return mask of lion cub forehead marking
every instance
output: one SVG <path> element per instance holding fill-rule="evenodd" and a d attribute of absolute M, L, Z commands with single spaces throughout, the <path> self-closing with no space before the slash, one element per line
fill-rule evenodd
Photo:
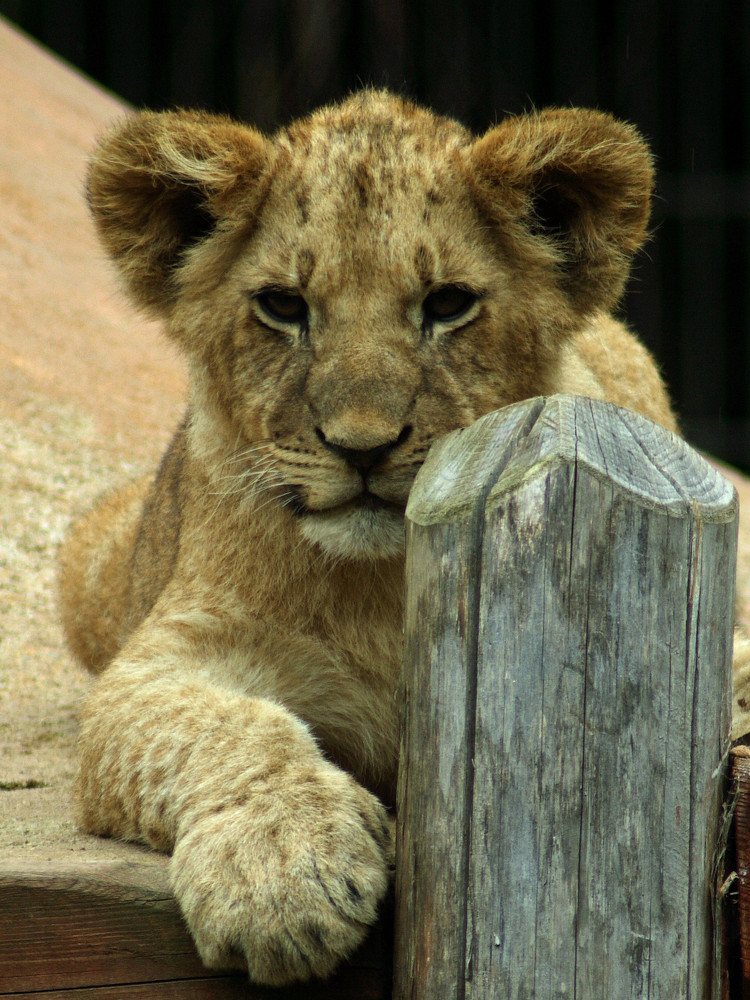
<path fill-rule="evenodd" d="M 425 244 L 421 243 L 416 247 L 413 262 L 418 279 L 424 288 L 432 283 L 437 271 L 435 257 Z"/>
<path fill-rule="evenodd" d="M 294 123 L 277 135 L 276 141 L 286 152 L 297 174 L 296 204 L 301 222 L 305 225 L 310 219 L 310 212 L 323 201 L 329 201 L 335 192 L 345 201 L 347 212 L 357 207 L 366 212 L 388 211 L 388 201 L 404 194 L 417 195 L 432 206 L 445 198 L 440 189 L 448 178 L 446 170 L 452 158 L 451 154 L 470 141 L 470 134 L 458 123 L 440 117 L 394 97 L 380 92 L 365 92 L 340 105 L 323 109 L 309 118 Z"/>
<path fill-rule="evenodd" d="M 438 280 L 460 280 L 476 266 L 476 219 L 467 185 L 461 182 L 465 174 L 464 153 L 473 139 L 462 126 L 383 94 L 369 93 L 291 124 L 273 138 L 279 152 L 276 175 L 261 219 L 254 247 L 256 265 L 285 284 L 283 276 L 312 302 L 325 298 L 330 308 L 337 293 L 363 295 L 368 290 L 393 302 L 411 300 Z"/>
<path fill-rule="evenodd" d="M 420 146 L 440 144 L 445 147 L 451 141 L 464 143 L 470 139 L 470 134 L 464 126 L 453 120 L 444 118 L 394 95 L 384 92 L 363 91 L 343 103 L 322 108 L 307 117 L 294 122 L 276 135 L 288 148 L 301 147 L 310 150 L 315 146 L 340 144 L 344 143 L 352 147 L 377 151 L 411 140 Z"/>
<path fill-rule="evenodd" d="M 371 223 L 394 217 L 396 210 L 402 215 L 408 204 L 422 215 L 442 199 L 440 191 L 446 180 L 439 175 L 437 165 L 424 155 L 401 151 L 399 147 L 385 149 L 381 152 L 362 151 L 345 146 L 337 149 L 324 148 L 310 156 L 303 165 L 297 191 L 297 203 L 303 224 L 319 224 L 320 218 L 338 212 L 346 218 L 365 219 Z"/>
<path fill-rule="evenodd" d="M 316 264 L 316 257 L 312 250 L 304 248 L 297 251 L 296 259 L 296 270 L 297 278 L 300 289 L 304 291 L 308 286 L 312 277 Z"/>

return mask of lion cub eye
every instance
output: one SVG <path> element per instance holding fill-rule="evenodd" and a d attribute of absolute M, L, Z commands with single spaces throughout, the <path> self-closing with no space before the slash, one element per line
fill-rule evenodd
<path fill-rule="evenodd" d="M 428 294 L 424 300 L 422 308 L 425 321 L 429 325 L 436 323 L 451 323 L 462 319 L 470 310 L 477 300 L 477 295 L 467 289 L 457 285 L 447 285 Z"/>
<path fill-rule="evenodd" d="M 306 323 L 308 312 L 307 305 L 304 299 L 295 293 L 272 289 L 268 289 L 257 294 L 254 299 L 267 318 L 276 323 L 302 325 Z"/>

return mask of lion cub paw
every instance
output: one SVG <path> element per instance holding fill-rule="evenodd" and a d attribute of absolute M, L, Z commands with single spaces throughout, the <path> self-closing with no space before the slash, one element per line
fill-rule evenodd
<path fill-rule="evenodd" d="M 326 764 L 292 778 L 284 777 L 275 788 L 253 793 L 243 805 L 232 805 L 202 818 L 177 841 L 171 864 L 173 886 L 203 962 L 210 968 L 246 967 L 252 981 L 277 986 L 314 976 L 325 977 L 360 944 L 377 915 L 378 905 L 386 891 L 393 858 L 392 826 L 382 804 L 344 772 Z"/>

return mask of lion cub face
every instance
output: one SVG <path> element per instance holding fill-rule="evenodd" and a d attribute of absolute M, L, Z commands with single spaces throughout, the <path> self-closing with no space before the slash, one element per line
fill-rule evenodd
<path fill-rule="evenodd" d="M 186 113 L 136 116 L 105 140 L 90 172 L 90 201 L 104 242 L 118 263 L 137 301 L 166 317 L 169 331 L 190 355 L 195 399 L 214 400 L 222 415 L 224 465 L 231 464 L 234 488 L 286 508 L 306 539 L 341 559 L 395 555 L 402 547 L 404 509 L 412 481 L 434 439 L 498 406 L 549 390 L 562 344 L 590 312 L 611 306 L 621 291 L 631 256 L 644 237 L 651 180 L 649 155 L 633 130 L 594 112 L 554 111 L 507 121 L 477 140 L 462 127 L 383 93 L 366 92 L 293 125 L 270 139 L 225 119 Z"/>
<path fill-rule="evenodd" d="M 508 279 L 488 239 L 482 238 L 479 214 L 451 175 L 450 154 L 458 155 L 460 131 L 436 138 L 417 127 L 398 135 L 344 130 L 295 129 L 280 139 L 280 161 L 256 228 L 217 293 L 231 297 L 233 356 L 228 359 L 234 413 L 248 440 L 260 443 L 268 475 L 278 482 L 280 498 L 296 513 L 302 535 L 336 556 L 390 555 L 402 550 L 404 510 L 412 481 L 434 437 L 467 424 L 496 401 L 512 398 L 516 380 L 506 365 L 492 363 L 492 331 L 497 329 Z M 214 294 L 205 299 L 215 308 Z"/>

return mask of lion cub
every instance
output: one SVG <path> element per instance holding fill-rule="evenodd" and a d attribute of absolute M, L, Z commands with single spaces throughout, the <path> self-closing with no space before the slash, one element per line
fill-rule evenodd
<path fill-rule="evenodd" d="M 387 806 L 394 800 L 399 710 L 396 698 L 401 639 L 404 509 L 411 484 L 434 439 L 498 407 L 535 395 L 565 391 L 605 398 L 675 427 L 665 391 L 648 353 L 610 314 L 646 232 L 652 179 L 651 157 L 635 130 L 601 113 L 567 108 L 508 119 L 481 136 L 387 93 L 366 91 L 267 137 L 225 118 L 190 112 L 136 114 L 113 129 L 93 155 L 87 193 L 100 236 L 136 303 L 164 319 L 168 334 L 183 350 L 191 371 L 189 408 L 155 476 L 106 497 L 71 534 L 62 552 L 61 605 L 68 641 L 77 658 L 99 676 L 83 710 L 77 795 L 83 829 L 133 840 L 170 852 L 174 890 L 204 962 L 213 968 L 242 964 L 254 980 L 272 985 L 327 974 L 361 942 L 387 888 L 392 846 Z"/>

